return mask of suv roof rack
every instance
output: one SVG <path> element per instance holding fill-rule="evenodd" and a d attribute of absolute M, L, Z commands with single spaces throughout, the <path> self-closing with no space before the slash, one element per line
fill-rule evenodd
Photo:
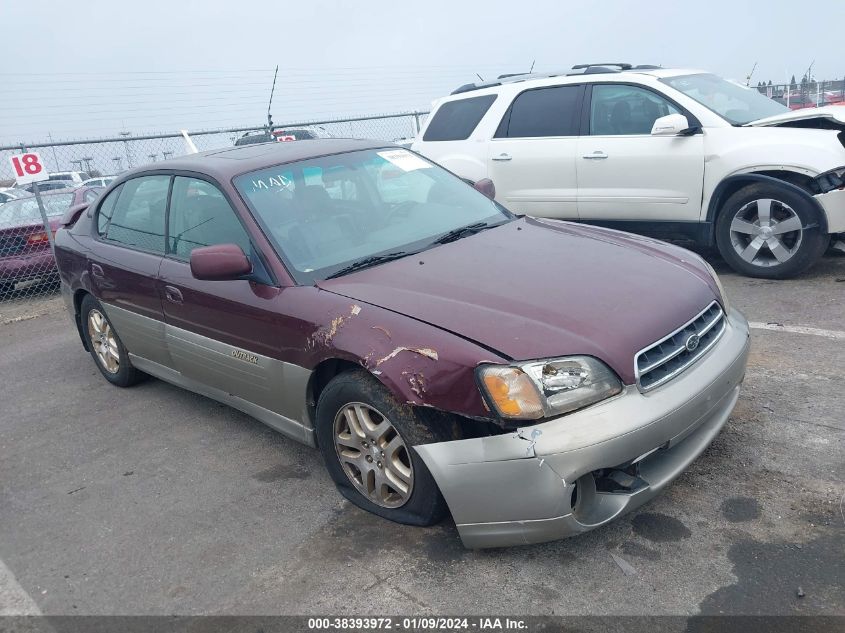
<path fill-rule="evenodd" d="M 568 71 L 553 71 L 555 72 L 537 73 L 511 73 L 499 75 L 496 79 L 481 82 L 465 84 L 452 91 L 451 94 L 453 95 L 485 88 L 497 86 L 508 83 L 513 83 L 535 79 L 548 78 L 558 76 L 565 76 Z"/>
<path fill-rule="evenodd" d="M 581 64 L 573 66 L 570 70 L 582 72 L 560 71 L 541 73 L 508 73 L 499 75 L 496 79 L 474 83 L 463 84 L 451 92 L 452 95 L 493 87 L 508 83 L 512 83 L 536 79 L 549 78 L 559 76 L 570 76 L 584 74 L 618 73 L 628 70 L 654 70 L 662 67 L 654 65 L 640 65 L 634 66 L 628 63 L 598 63 L 594 64 Z"/>
<path fill-rule="evenodd" d="M 624 70 L 628 70 L 633 68 L 632 64 L 626 63 L 590 63 L 588 64 L 581 64 L 573 66 L 571 70 L 589 69 L 595 67 L 604 67 L 613 66 L 618 67 L 620 71 Z"/>

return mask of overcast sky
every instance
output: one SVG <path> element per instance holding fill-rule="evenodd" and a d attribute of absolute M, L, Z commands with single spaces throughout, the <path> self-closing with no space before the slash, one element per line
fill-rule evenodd
<path fill-rule="evenodd" d="M 421 109 L 462 83 L 520 70 L 554 70 L 585 62 L 619 61 L 703 68 L 742 82 L 757 62 L 752 81 L 786 82 L 794 74 L 799 78 L 814 59 L 813 74 L 819 79 L 841 78 L 845 0 L 743 2 L 719 0 L 703 2 L 570 2 L 550 0 L 470 1 L 448 0 L 370 1 L 148 0 L 137 2 L 94 0 L 71 3 L 3 1 L 0 5 L 0 23 L 3 27 L 0 73 L 0 143 L 105 136 L 128 130 L 134 133 L 254 125 L 264 122 L 274 65 L 280 67 L 273 112 L 276 123 Z"/>

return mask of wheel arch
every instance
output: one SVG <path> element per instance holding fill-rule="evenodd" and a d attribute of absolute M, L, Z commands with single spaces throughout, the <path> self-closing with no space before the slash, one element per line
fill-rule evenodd
<path fill-rule="evenodd" d="M 395 386 L 389 378 L 385 380 L 385 374 L 376 374 L 360 364 L 340 357 L 333 357 L 322 360 L 314 369 L 307 385 L 307 409 L 312 426 L 316 425 L 316 408 L 321 394 L 332 379 L 344 373 L 357 370 L 365 372 L 395 394 Z M 455 439 L 485 435 L 494 435 L 504 432 L 502 428 L 490 421 L 469 418 L 461 415 L 440 410 L 433 407 L 416 405 L 412 403 L 406 403 L 417 411 L 427 425 L 449 428 Z"/>
<path fill-rule="evenodd" d="M 814 178 L 801 173 L 787 170 L 764 170 L 764 171 L 736 174 L 725 178 L 717 185 L 709 201 L 706 218 L 707 226 L 709 226 L 708 245 L 713 245 L 715 241 L 715 226 L 717 218 L 725 202 L 735 193 L 744 187 L 753 184 L 768 184 L 786 188 L 805 199 L 816 210 L 820 226 L 824 234 L 828 233 L 827 218 L 823 208 L 808 190 Z"/>
<path fill-rule="evenodd" d="M 84 335 L 81 317 L 81 305 L 86 296 L 92 294 L 84 289 L 77 289 L 73 294 L 72 298 L 74 311 L 74 321 L 76 325 L 78 334 L 84 349 L 90 352 L 86 339 Z"/>
<path fill-rule="evenodd" d="M 313 427 L 316 420 L 316 407 L 321 393 L 332 379 L 338 375 L 345 372 L 357 369 L 364 369 L 361 365 L 346 359 L 335 357 L 322 360 L 314 369 L 308 382 L 307 387 L 306 402 L 310 421 Z"/>

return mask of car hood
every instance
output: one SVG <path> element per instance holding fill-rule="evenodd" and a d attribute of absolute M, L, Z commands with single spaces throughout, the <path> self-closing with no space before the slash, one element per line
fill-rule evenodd
<path fill-rule="evenodd" d="M 794 121 L 807 121 L 815 119 L 819 119 L 826 120 L 835 124 L 845 125 L 845 106 L 824 106 L 817 108 L 806 108 L 787 112 L 753 121 L 747 124 L 750 126 L 775 126 Z"/>
<path fill-rule="evenodd" d="M 556 221 L 525 218 L 408 257 L 337 278 L 318 282 L 318 287 L 357 301 L 372 304 L 445 329 L 510 359 L 523 360 L 578 354 L 593 355 L 610 365 L 628 385 L 634 382 L 634 355 L 694 317 L 717 297 L 715 283 L 699 258 L 685 249 L 616 231 Z"/>

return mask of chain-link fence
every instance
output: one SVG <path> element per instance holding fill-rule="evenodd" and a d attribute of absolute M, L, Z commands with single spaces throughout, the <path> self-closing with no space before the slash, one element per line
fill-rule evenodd
<path fill-rule="evenodd" d="M 128 169 L 189 153 L 189 142 L 182 133 L 137 136 L 124 132 L 119 137 L 55 142 L 28 142 L 0 147 L 0 316 L 9 309 L 9 302 L 26 301 L 56 293 L 58 289 L 58 275 L 51 247 L 51 234 L 58 229 L 62 216 L 71 206 L 92 201 L 115 176 Z M 273 140 L 295 140 L 324 137 L 370 138 L 396 142 L 410 141 L 421 127 L 427 112 L 406 113 L 325 121 L 308 121 L 272 126 L 258 126 L 189 132 L 190 141 L 200 151 Z M 25 151 L 38 152 L 50 176 L 50 180 L 38 183 L 38 192 L 50 228 L 45 227 L 33 185 L 14 187 L 13 167 L 9 158 Z"/>

